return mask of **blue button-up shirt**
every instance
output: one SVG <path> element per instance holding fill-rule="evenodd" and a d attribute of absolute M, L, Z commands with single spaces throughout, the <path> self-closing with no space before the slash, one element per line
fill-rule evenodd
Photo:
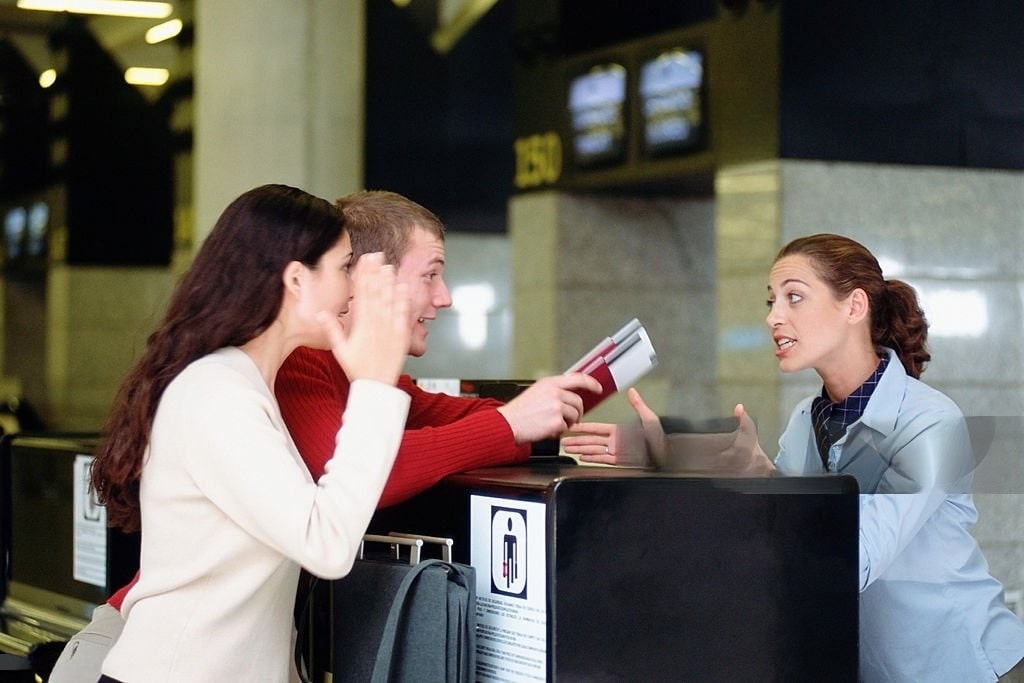
<path fill-rule="evenodd" d="M 860 487 L 860 678 L 867 682 L 994 681 L 1024 657 L 1024 625 L 1004 604 L 1001 584 L 989 574 L 988 565 L 969 530 L 978 518 L 969 490 L 974 462 L 966 420 L 957 406 L 942 393 L 909 376 L 891 349 L 890 361 L 863 414 L 829 450 L 829 469 L 855 477 Z M 786 475 L 821 474 L 823 465 L 816 449 L 810 414 L 813 395 L 797 405 L 782 436 L 776 466 Z"/>

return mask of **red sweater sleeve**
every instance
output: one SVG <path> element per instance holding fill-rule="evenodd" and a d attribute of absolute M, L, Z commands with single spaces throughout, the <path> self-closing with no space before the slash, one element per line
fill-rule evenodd
<path fill-rule="evenodd" d="M 136 584 L 139 579 L 139 574 L 138 570 L 132 580 L 127 584 L 115 592 L 108 600 L 108 604 L 120 611 L 125 597 L 128 591 Z"/>
<path fill-rule="evenodd" d="M 525 461 L 531 453 L 530 444 L 516 445 L 511 427 L 497 409 L 502 403 L 491 399 L 462 398 L 427 392 L 416 386 L 409 376 L 403 376 L 397 385 L 411 396 L 409 417 L 396 460 L 379 504 L 381 508 L 399 503 L 432 486 L 449 474 L 479 467 L 507 464 Z"/>
<path fill-rule="evenodd" d="M 449 474 L 478 467 L 525 461 L 530 452 L 529 444 L 516 445 L 510 426 L 497 410 L 502 404 L 493 400 L 455 397 L 423 391 L 407 376 L 401 376 L 398 387 L 410 394 L 411 400 L 407 425 L 394 466 L 379 503 L 383 507 L 399 503 L 427 489 Z M 314 477 L 318 478 L 334 450 L 334 438 L 340 426 L 349 387 L 349 381 L 329 351 L 299 348 L 285 361 L 276 378 L 275 389 L 283 417 L 299 451 Z"/>

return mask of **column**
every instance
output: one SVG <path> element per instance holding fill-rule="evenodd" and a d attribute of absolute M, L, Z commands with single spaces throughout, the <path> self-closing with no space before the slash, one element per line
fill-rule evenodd
<path fill-rule="evenodd" d="M 218 0 L 196 3 L 194 151 L 194 194 L 195 244 L 199 244 L 225 206 L 240 193 L 263 183 L 277 182 L 294 185 L 329 199 L 362 187 L 364 3 L 323 0 Z"/>

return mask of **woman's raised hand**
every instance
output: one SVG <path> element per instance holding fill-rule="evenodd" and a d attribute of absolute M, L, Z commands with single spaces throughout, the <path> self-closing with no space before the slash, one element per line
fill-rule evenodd
<path fill-rule="evenodd" d="M 354 292 L 344 326 L 340 325 L 334 316 L 322 314 L 321 319 L 327 331 L 333 354 L 350 380 L 369 379 L 395 385 L 403 367 L 408 353 L 411 335 L 409 294 L 407 286 L 397 282 L 394 266 L 385 263 L 383 253 L 375 252 L 361 256 L 355 266 L 352 277 Z"/>

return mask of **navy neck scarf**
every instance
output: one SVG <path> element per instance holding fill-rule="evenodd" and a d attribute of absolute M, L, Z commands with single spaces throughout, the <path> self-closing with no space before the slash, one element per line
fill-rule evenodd
<path fill-rule="evenodd" d="M 872 394 L 889 362 L 889 355 L 884 355 L 875 370 L 867 380 L 842 401 L 834 403 L 830 400 L 824 386 L 820 394 L 812 403 L 811 412 L 812 424 L 819 455 L 825 471 L 829 470 L 829 451 L 832 445 L 842 437 L 849 425 L 856 421 L 863 413 Z"/>

